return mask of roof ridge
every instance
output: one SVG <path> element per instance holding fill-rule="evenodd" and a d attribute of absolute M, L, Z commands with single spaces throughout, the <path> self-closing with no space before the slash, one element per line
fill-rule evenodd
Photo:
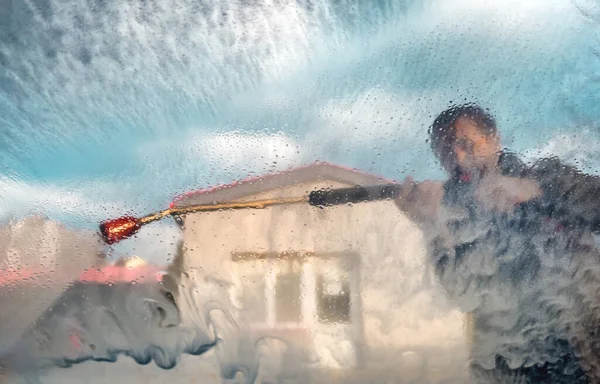
<path fill-rule="evenodd" d="M 267 180 L 271 178 L 283 175 L 287 173 L 320 166 L 326 166 L 367 176 L 375 177 L 385 182 L 393 183 L 395 181 L 382 176 L 363 171 L 359 169 L 345 166 L 325 161 L 316 160 L 316 161 L 294 167 L 290 167 L 284 170 L 271 172 L 257 176 L 250 176 L 230 182 L 226 184 L 218 184 L 181 193 L 176 195 L 170 204 L 171 208 L 175 207 L 179 201 L 185 198 L 193 196 L 202 195 L 234 187 L 245 184 L 263 180 Z"/>

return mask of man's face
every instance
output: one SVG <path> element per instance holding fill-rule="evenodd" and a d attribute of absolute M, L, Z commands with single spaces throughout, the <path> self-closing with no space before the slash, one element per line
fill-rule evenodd
<path fill-rule="evenodd" d="M 455 124 L 455 139 L 451 147 L 453 155 L 451 160 L 454 164 L 448 164 L 450 169 L 454 169 L 458 168 L 462 171 L 467 172 L 476 170 L 481 171 L 495 167 L 498 161 L 498 154 L 501 150 L 500 141 L 498 135 L 487 135 L 471 119 L 460 117 Z"/>

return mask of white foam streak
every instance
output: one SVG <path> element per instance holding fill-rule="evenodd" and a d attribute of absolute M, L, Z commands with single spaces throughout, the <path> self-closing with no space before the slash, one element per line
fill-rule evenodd
<path fill-rule="evenodd" d="M 592 133 L 589 129 L 584 129 L 578 132 L 570 130 L 564 133 L 555 134 L 550 140 L 543 144 L 526 152 L 525 160 L 532 162 L 540 158 L 555 156 L 587 173 L 600 173 L 600 141 L 597 135 Z"/>
<path fill-rule="evenodd" d="M 132 96 L 141 91 L 173 91 L 214 102 L 224 92 L 242 89 L 262 78 L 273 79 L 289 75 L 293 68 L 303 64 L 310 45 L 315 43 L 316 34 L 305 12 L 297 3 L 292 1 L 273 4 L 249 4 L 237 1 L 214 4 L 205 4 L 187 0 L 175 3 L 162 1 L 106 3 L 95 8 L 87 8 L 82 3 L 52 2 L 52 19 L 43 23 L 39 20 L 41 31 L 59 31 L 61 39 L 53 42 L 56 46 L 51 53 L 40 50 L 27 50 L 28 64 L 37 68 L 35 82 L 53 96 L 65 100 L 87 98 L 106 104 L 105 97 L 114 98 L 112 107 L 119 109 L 115 97 Z M 49 54 L 55 57 L 47 58 L 43 54 Z"/>

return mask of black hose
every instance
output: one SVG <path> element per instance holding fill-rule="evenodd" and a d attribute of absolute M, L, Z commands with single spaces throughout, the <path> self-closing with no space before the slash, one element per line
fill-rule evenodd
<path fill-rule="evenodd" d="M 364 202 L 391 199 L 397 197 L 400 191 L 400 184 L 387 184 L 385 185 L 366 186 L 368 187 L 358 186 L 349 188 L 331 189 L 324 189 L 313 191 L 309 194 L 309 204 L 315 206 L 321 207 Z"/>

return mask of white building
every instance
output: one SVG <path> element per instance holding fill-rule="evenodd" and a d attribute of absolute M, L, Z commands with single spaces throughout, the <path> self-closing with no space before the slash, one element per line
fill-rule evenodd
<path fill-rule="evenodd" d="M 395 382 L 415 379 L 419 382 L 464 382 L 467 377 L 468 342 L 465 327 L 465 316 L 449 303 L 442 288 L 438 286 L 427 261 L 421 232 L 390 200 L 322 208 L 301 204 L 255 209 L 189 214 L 182 218 L 183 240 L 181 252 L 172 268 L 181 274 L 179 300 L 182 313 L 194 311 L 181 297 L 181 290 L 189 290 L 207 277 L 224 283 L 235 307 L 235 316 L 245 340 L 251 343 L 263 337 L 279 337 L 304 352 L 310 362 L 302 365 L 340 378 L 347 377 L 363 382 L 385 377 Z M 316 163 L 310 165 L 233 184 L 186 194 L 175 200 L 174 205 L 179 206 L 302 196 L 315 189 L 373 185 L 391 182 L 376 176 L 326 163 Z"/>
<path fill-rule="evenodd" d="M 98 236 L 92 232 L 73 231 L 57 222 L 41 216 L 31 216 L 0 227 L 0 305 L 3 309 L 0 313 L 0 348 L 5 348 L 15 342 L 22 334 L 69 286 L 85 269 L 99 266 L 104 260 L 103 246 Z"/>

